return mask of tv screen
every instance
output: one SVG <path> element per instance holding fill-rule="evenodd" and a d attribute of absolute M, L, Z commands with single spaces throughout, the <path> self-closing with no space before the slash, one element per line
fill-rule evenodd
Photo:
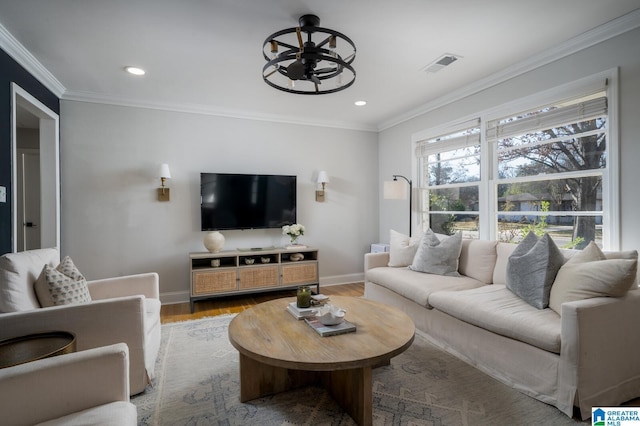
<path fill-rule="evenodd" d="M 201 227 L 202 231 L 217 230 L 278 228 L 288 224 L 296 223 L 296 176 L 211 173 L 201 173 Z"/>

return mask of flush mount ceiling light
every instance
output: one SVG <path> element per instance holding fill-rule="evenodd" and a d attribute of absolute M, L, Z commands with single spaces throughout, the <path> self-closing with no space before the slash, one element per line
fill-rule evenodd
<path fill-rule="evenodd" d="M 263 80 L 272 87 L 286 92 L 298 94 L 325 94 L 338 92 L 351 86 L 355 82 L 356 72 L 352 65 L 356 55 L 356 48 L 353 42 L 348 37 L 341 33 L 330 29 L 320 27 L 320 18 L 315 15 L 308 14 L 299 18 L 299 26 L 279 31 L 267 37 L 263 45 L 263 56 L 267 62 L 263 68 Z"/>

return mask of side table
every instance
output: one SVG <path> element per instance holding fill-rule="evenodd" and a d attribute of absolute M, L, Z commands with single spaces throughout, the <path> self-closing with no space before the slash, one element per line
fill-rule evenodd
<path fill-rule="evenodd" d="M 0 368 L 5 368 L 49 357 L 75 352 L 76 348 L 76 339 L 73 333 L 61 331 L 54 331 L 27 335 L 4 340 L 0 342 Z"/>

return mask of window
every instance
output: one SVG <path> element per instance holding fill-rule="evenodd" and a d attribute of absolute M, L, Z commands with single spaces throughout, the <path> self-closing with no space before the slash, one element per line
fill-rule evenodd
<path fill-rule="evenodd" d="M 617 76 L 616 72 L 607 72 L 481 113 L 475 118 L 460 124 L 415 134 L 420 218 L 423 230 L 429 227 L 436 232 L 447 234 L 462 231 L 465 237 L 518 242 L 531 230 L 538 234 L 549 233 L 558 245 L 564 247 L 583 248 L 592 240 L 605 249 L 616 249 L 619 239 L 617 224 L 618 177 L 612 166 L 616 165 L 617 143 L 615 107 L 615 84 L 606 84 Z"/>
<path fill-rule="evenodd" d="M 418 144 L 416 152 L 420 165 L 420 199 L 422 223 L 428 223 L 434 232 L 450 235 L 461 230 L 467 237 L 478 238 L 478 222 L 481 173 L 480 174 L 481 159 L 479 118 L 451 132 L 422 141 Z"/>
<path fill-rule="evenodd" d="M 602 245 L 602 224 L 603 214 L 602 191 L 603 173 L 606 168 L 607 124 L 607 99 L 604 91 L 591 96 L 527 111 L 523 113 L 491 121 L 487 124 L 487 138 L 497 155 L 497 167 L 494 191 L 497 196 L 497 204 L 495 210 L 499 241 L 519 241 L 531 230 L 541 235 L 547 231 L 561 247 L 583 248 L 592 240 Z"/>

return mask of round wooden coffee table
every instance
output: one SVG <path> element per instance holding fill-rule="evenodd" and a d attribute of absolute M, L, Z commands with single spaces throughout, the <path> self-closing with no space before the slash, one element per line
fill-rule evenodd
<path fill-rule="evenodd" d="M 345 319 L 357 325 L 357 331 L 345 334 L 322 337 L 303 320 L 296 320 L 286 309 L 292 298 L 279 299 L 259 304 L 237 315 L 229 324 L 229 341 L 240 352 L 240 398 L 242 402 L 306 385 L 317 384 L 325 387 L 342 407 L 359 425 L 370 425 L 372 421 L 372 368 L 390 363 L 390 359 L 406 350 L 413 342 L 415 331 L 414 323 L 405 313 L 396 308 L 361 298 L 331 296 L 331 303 L 346 310 Z"/>
<path fill-rule="evenodd" d="M 0 341 L 0 368 L 5 368 L 49 357 L 74 352 L 76 347 L 76 342 L 75 335 L 69 332 L 64 332 L 47 332 L 32 334 Z"/>

